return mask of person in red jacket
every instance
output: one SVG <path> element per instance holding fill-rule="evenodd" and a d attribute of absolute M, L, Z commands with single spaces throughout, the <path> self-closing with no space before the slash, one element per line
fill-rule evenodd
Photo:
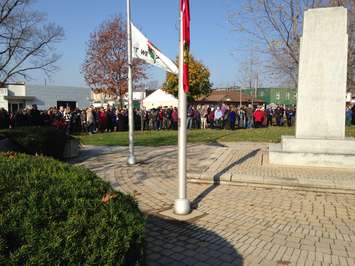
<path fill-rule="evenodd" d="M 261 127 L 265 117 L 265 113 L 259 106 L 254 113 L 253 115 L 255 124 L 255 128 L 259 128 Z"/>
<path fill-rule="evenodd" d="M 101 132 L 105 132 L 105 131 L 107 127 L 107 117 L 106 110 L 103 108 L 101 108 L 99 112 L 99 129 Z"/>

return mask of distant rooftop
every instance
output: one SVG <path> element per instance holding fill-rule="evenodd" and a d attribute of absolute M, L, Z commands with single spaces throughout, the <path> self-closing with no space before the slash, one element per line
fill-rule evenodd
<path fill-rule="evenodd" d="M 212 90 L 211 94 L 209 96 L 205 96 L 201 97 L 196 101 L 200 102 L 204 102 L 217 103 L 224 102 L 239 103 L 240 101 L 244 103 L 252 103 L 250 102 L 259 103 L 263 103 L 263 100 L 259 99 L 247 94 L 240 91 L 240 88 L 239 90 L 235 89 L 214 89 L 216 90 Z"/>

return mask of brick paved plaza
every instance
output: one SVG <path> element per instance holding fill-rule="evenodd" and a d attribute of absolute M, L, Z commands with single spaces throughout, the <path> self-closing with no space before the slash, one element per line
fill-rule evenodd
<path fill-rule="evenodd" d="M 188 183 L 188 196 L 192 203 L 193 208 L 197 208 L 203 215 L 195 219 L 185 222 L 174 221 L 159 214 L 162 211 L 171 208 L 177 193 L 177 167 L 176 162 L 177 154 L 176 147 L 140 147 L 135 150 L 139 163 L 135 166 L 127 166 L 126 162 L 127 148 L 121 147 L 107 148 L 85 147 L 77 163 L 89 168 L 111 183 L 115 189 L 134 195 L 138 202 L 140 208 L 147 216 L 146 236 L 147 246 L 147 265 L 355 265 L 355 194 L 343 188 L 348 188 L 354 181 L 355 175 L 352 171 L 346 170 L 276 167 L 267 164 L 266 144 L 237 144 L 229 146 L 217 144 L 215 145 L 192 145 L 188 147 L 188 175 L 193 182 Z M 334 188 L 328 192 L 315 191 L 309 186 L 292 190 L 263 185 L 266 187 L 254 186 L 261 177 L 265 180 L 282 176 L 282 181 L 279 185 L 284 187 L 285 178 L 313 178 L 325 187 L 338 176 L 343 183 L 341 193 L 334 193 Z M 198 183 L 196 181 L 207 181 L 215 179 L 228 182 L 235 185 Z"/>

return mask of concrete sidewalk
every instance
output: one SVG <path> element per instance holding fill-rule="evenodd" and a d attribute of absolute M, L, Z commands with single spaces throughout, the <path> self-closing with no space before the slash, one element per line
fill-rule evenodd
<path fill-rule="evenodd" d="M 227 183 L 239 185 L 266 187 L 274 187 L 317 191 L 350 193 L 355 193 L 355 173 L 354 169 L 325 168 L 327 167 L 320 168 L 289 166 L 269 165 L 268 150 L 268 144 L 262 143 L 216 143 L 207 145 L 189 145 L 188 150 L 187 176 L 191 182 L 196 182 L 203 183 L 208 182 Z M 163 147 L 139 147 L 136 149 L 138 156 L 138 161 L 142 164 L 153 163 L 154 165 L 158 163 L 163 163 L 172 167 L 176 166 L 177 162 L 177 151 L 176 146 L 165 146 Z M 116 153 L 124 160 L 128 149 L 124 147 L 94 147 L 86 146 L 83 150 L 80 160 L 97 155 L 101 155 L 107 153 Z"/>
<path fill-rule="evenodd" d="M 328 191 L 350 193 L 355 193 L 355 173 L 354 169 L 346 168 L 341 169 L 328 167 L 319 168 L 290 166 L 271 165 L 269 162 L 268 144 L 243 143 L 229 144 L 225 143 L 223 147 L 217 147 L 211 150 L 207 167 L 199 167 L 198 171 L 189 167 L 189 179 L 196 181 L 201 181 L 205 180 L 212 181 L 222 181 L 242 185 L 259 185 L 270 187 L 282 187 L 290 189 L 300 188 L 303 190 L 324 191 Z"/>
<path fill-rule="evenodd" d="M 188 183 L 188 195 L 193 207 L 205 214 L 197 219 L 185 222 L 171 221 L 160 215 L 161 211 L 171 208 L 177 193 L 177 182 L 176 147 L 137 147 L 136 153 L 139 163 L 135 166 L 127 166 L 127 148 L 118 147 L 112 148 L 85 147 L 80 158 L 75 162 L 92 170 L 111 183 L 115 189 L 134 195 L 138 202 L 140 208 L 147 216 L 147 265 L 355 265 L 355 195 L 350 193 L 346 194 L 281 189 L 268 187 L 264 188 L 248 186 L 232 186 L 213 184 Z M 213 145 L 191 145 L 188 149 L 188 175 L 198 181 L 217 179 L 222 180 L 230 174 L 230 182 L 239 175 L 258 174 L 266 176 L 266 173 L 287 175 L 297 178 L 299 174 L 311 174 L 315 177 L 326 179 L 339 176 L 351 179 L 352 174 L 348 170 L 318 169 L 278 168 L 267 164 L 266 144 L 243 144 L 227 145 L 218 143 Z"/>

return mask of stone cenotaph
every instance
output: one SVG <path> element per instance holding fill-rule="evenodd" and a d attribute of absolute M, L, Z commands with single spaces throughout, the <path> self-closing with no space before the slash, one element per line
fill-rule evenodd
<path fill-rule="evenodd" d="M 355 168 L 355 138 L 345 138 L 345 108 L 347 73 L 348 36 L 347 31 L 347 9 L 342 7 L 334 7 L 332 8 L 323 8 L 311 9 L 305 12 L 303 28 L 303 37 L 301 38 L 297 103 L 296 126 L 296 136 L 282 136 L 281 143 L 269 145 L 269 159 L 272 164 L 290 165 Z"/>

